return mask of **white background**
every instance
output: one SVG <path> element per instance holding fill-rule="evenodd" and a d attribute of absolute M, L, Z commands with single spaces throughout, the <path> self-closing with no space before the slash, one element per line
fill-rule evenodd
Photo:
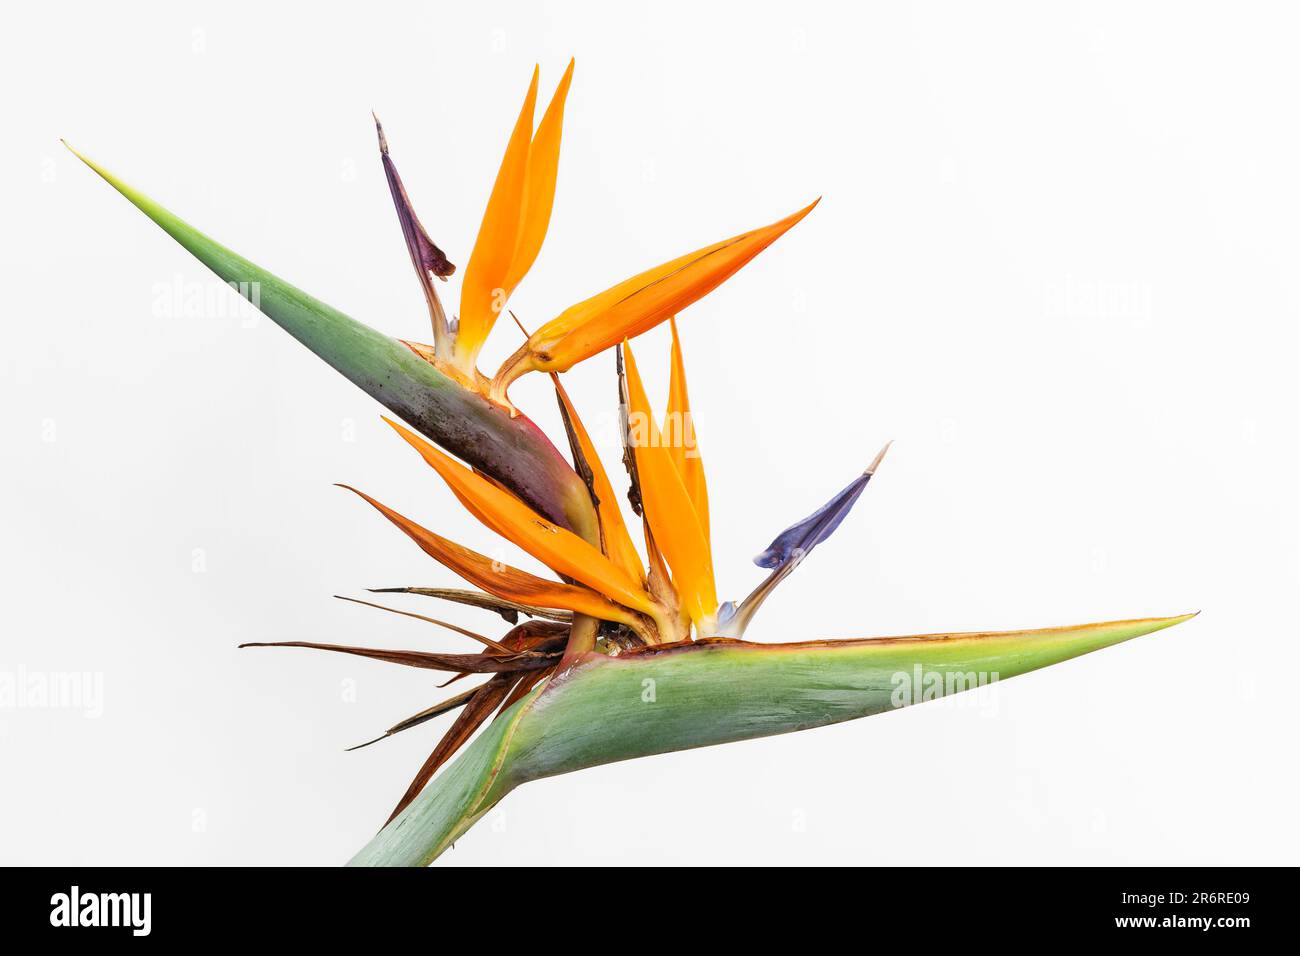
<path fill-rule="evenodd" d="M 1300 196 L 1295 12 L 1286 4 L 586 4 L 266 5 L 140 4 L 134 11 L 30 5 L 10 14 L 1 42 L 4 319 L 0 671 L 102 673 L 103 716 L 64 709 L 0 708 L 0 863 L 342 863 L 373 834 L 446 723 L 349 755 L 341 750 L 439 698 L 427 673 L 315 652 L 235 650 L 238 641 L 295 639 L 465 650 L 464 643 L 421 624 L 330 600 L 371 586 L 457 583 L 334 481 L 349 481 L 463 543 L 530 565 L 466 516 L 441 484 L 378 419 L 379 407 L 264 319 L 249 322 L 207 272 L 57 144 L 61 135 L 222 242 L 347 312 L 394 335 L 426 338 L 427 321 L 378 162 L 369 110 L 378 110 L 419 214 L 462 268 L 533 62 L 543 64 L 543 98 L 576 54 L 555 217 L 545 250 L 512 303 L 529 326 L 637 270 L 826 197 L 813 215 L 680 321 L 712 499 L 720 592 L 739 598 L 761 577 L 748 558 L 852 477 L 887 438 L 897 443 L 853 515 L 774 597 L 749 635 L 758 641 L 1024 627 L 1203 611 L 1191 624 L 1005 683 L 978 705 L 929 705 L 816 731 L 605 767 L 525 786 L 459 842 L 442 863 L 1294 863 L 1297 520 L 1295 413 Z M 567 378 L 611 454 L 609 364 L 596 359 Z M 654 395 L 666 393 L 667 336 L 662 328 L 636 343 Z M 534 376 L 513 395 L 554 427 L 546 382 Z M 519 344 L 514 328 L 498 328 L 485 368 Z M 470 627 L 494 626 L 481 612 L 439 609 Z M 193 315 L 168 290 L 206 294 Z"/>

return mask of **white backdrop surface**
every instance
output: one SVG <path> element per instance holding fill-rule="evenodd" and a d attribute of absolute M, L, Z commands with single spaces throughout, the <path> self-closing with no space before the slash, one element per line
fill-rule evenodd
<path fill-rule="evenodd" d="M 0 863 L 336 864 L 376 830 L 445 723 L 349 755 L 342 750 L 437 699 L 429 674 L 317 652 L 235 650 L 239 641 L 301 640 L 460 649 L 423 625 L 331 600 L 372 586 L 456 583 L 333 481 L 352 482 L 449 536 L 531 567 L 477 524 L 378 419 L 379 407 L 264 319 L 250 319 L 204 269 L 59 146 L 61 135 L 220 241 L 361 320 L 403 337 L 423 338 L 427 322 L 378 164 L 369 110 L 381 115 L 407 186 L 432 235 L 462 267 L 532 63 L 540 61 L 544 96 L 576 55 L 555 215 L 545 250 L 511 303 L 529 326 L 641 268 L 826 197 L 808 219 L 680 321 L 701 445 L 710 477 L 720 591 L 739 598 L 761 577 L 749 557 L 850 479 L 888 438 L 897 443 L 852 516 L 768 604 L 749 636 L 766 641 L 1038 626 L 1203 611 L 1181 627 L 1003 684 L 974 704 L 929 705 L 821 730 L 615 765 L 526 786 L 459 842 L 443 863 L 1295 863 L 1297 629 L 1292 610 L 1300 564 L 1296 376 L 1300 199 L 1295 8 L 1285 4 L 654 4 L 140 4 L 129 14 L 92 4 L 12 10 L 0 44 L 5 340 L 0 352 L 1 672 L 92 674 L 93 706 L 0 707 Z M 596 360 L 567 376 L 614 462 L 609 365 Z M 653 394 L 667 392 L 667 334 L 660 328 L 637 343 Z M 537 376 L 514 395 L 555 428 L 546 383 Z M 519 343 L 506 326 L 490 341 L 487 368 Z M 441 609 L 465 626 L 489 627 L 479 612 Z"/>

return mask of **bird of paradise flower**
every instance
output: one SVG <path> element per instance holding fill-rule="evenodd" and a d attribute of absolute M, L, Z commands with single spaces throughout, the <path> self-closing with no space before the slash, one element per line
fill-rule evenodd
<path fill-rule="evenodd" d="M 381 160 L 405 240 L 430 312 L 432 344 L 390 339 L 321 303 L 203 235 L 84 156 L 79 157 L 194 255 L 289 332 L 412 426 L 384 419 L 442 479 L 471 516 L 553 570 L 556 581 L 498 562 L 435 533 L 363 492 L 352 488 L 430 556 L 474 587 L 375 589 L 429 596 L 493 611 L 514 626 L 497 639 L 428 616 L 364 601 L 360 603 L 442 626 L 482 645 L 481 653 L 432 653 L 291 641 L 241 645 L 319 648 L 453 674 L 448 683 L 481 674 L 487 680 L 392 725 L 377 741 L 458 709 L 458 715 L 400 798 L 385 827 L 352 861 L 359 864 L 427 864 L 519 783 L 616 760 L 803 729 L 884 711 L 897 704 L 892 676 L 914 673 L 951 678 L 981 671 L 1013 676 L 1179 623 L 1191 614 L 1026 631 L 756 644 L 742 640 L 754 615 L 781 582 L 839 527 L 879 466 L 886 450 L 821 508 L 782 531 L 755 560 L 769 575 L 741 602 L 719 602 L 714 576 L 707 481 L 695 437 L 676 316 L 748 263 L 814 209 L 815 201 L 783 219 L 671 259 L 567 308 L 535 331 L 490 377 L 477 368 L 482 346 L 539 254 L 549 226 L 556 188 L 564 110 L 574 70 L 571 61 L 535 130 L 539 73 L 536 69 L 509 138 L 463 278 L 458 312 L 448 317 L 437 289 L 456 269 L 417 218 L 376 118 Z M 645 553 L 638 548 L 613 483 L 559 375 L 607 350 L 615 352 L 629 501 Z M 550 374 L 567 434 L 569 460 L 509 400 L 510 384 L 532 371 Z M 629 341 L 666 321 L 671 332 L 669 395 L 662 428 L 652 409 Z M 646 696 L 646 681 L 669 692 Z"/>

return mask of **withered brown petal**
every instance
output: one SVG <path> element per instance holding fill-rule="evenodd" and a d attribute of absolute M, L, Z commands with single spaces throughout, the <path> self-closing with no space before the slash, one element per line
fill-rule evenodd
<path fill-rule="evenodd" d="M 402 731 L 414 727 L 463 705 L 477 692 L 478 688 L 473 688 L 447 699 L 403 720 L 389 728 L 381 735 L 371 740 L 345 749 L 345 753 L 361 749 Z"/>
<path fill-rule="evenodd" d="M 371 593 L 406 593 L 427 596 L 493 611 L 512 625 L 519 623 L 519 614 L 561 622 L 569 622 L 572 617 L 571 612 L 548 609 L 499 598 L 485 592 L 467 589 L 417 587 L 368 588 Z"/>
<path fill-rule="evenodd" d="M 418 668 L 470 673 L 494 673 L 528 671 L 550 666 L 558 660 L 559 653 L 539 653 L 527 651 L 509 655 L 483 654 L 443 654 L 403 650 L 378 649 L 311 642 L 291 641 L 287 642 L 252 642 L 240 644 L 239 648 L 254 647 L 297 647 L 339 652 Z"/>
<path fill-rule="evenodd" d="M 421 767 L 385 823 L 389 822 L 411 803 L 438 769 L 489 717 L 519 679 L 519 674 L 498 674 L 476 690 L 456 720 Z"/>
<path fill-rule="evenodd" d="M 495 640 L 454 624 L 429 617 L 423 615 L 340 595 L 334 595 L 338 599 L 411 618 L 442 627 L 477 641 L 501 653 L 509 653 L 509 649 Z"/>

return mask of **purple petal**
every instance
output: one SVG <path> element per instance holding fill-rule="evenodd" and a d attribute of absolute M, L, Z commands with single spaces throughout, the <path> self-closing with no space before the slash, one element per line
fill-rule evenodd
<path fill-rule="evenodd" d="M 386 138 L 379 120 L 375 116 L 375 123 L 381 151 L 381 160 L 403 232 L 415 267 L 423 280 L 434 277 L 444 280 L 455 272 L 455 267 L 432 241 L 416 215 L 394 163 L 390 157 Z"/>
<path fill-rule="evenodd" d="M 834 532 L 857 500 L 871 477 L 867 473 L 856 479 L 810 516 L 786 529 L 760 554 L 754 558 L 754 563 L 761 568 L 774 569 L 793 558 L 805 555 Z"/>
<path fill-rule="evenodd" d="M 418 276 L 429 307 L 435 338 L 435 351 L 440 355 L 450 348 L 451 329 L 433 281 L 434 277 L 444 282 L 455 271 L 455 267 L 430 238 L 416 215 L 394 163 L 389 154 L 388 145 L 382 126 L 376 115 L 375 122 L 381 155 L 381 160 L 412 263 Z"/>
<path fill-rule="evenodd" d="M 772 569 L 770 574 L 739 604 L 729 601 L 718 607 L 716 637 L 741 638 L 758 610 L 779 584 L 796 568 L 812 549 L 830 536 L 843 520 L 856 502 L 889 448 L 887 443 L 865 471 L 813 514 L 782 532 L 754 562 L 760 567 Z"/>
<path fill-rule="evenodd" d="M 754 558 L 754 563 L 761 568 L 774 569 L 795 558 L 800 559 L 808 554 L 816 546 L 828 538 L 838 527 L 857 501 L 889 446 L 886 445 L 867 469 L 823 506 L 806 518 L 783 531 L 762 553 Z"/>

